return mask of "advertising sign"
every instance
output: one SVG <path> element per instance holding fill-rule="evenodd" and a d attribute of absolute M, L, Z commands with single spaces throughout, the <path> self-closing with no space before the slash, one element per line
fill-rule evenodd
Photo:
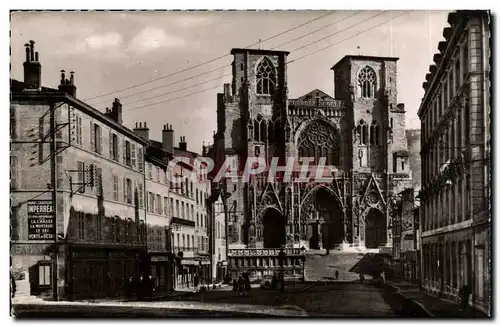
<path fill-rule="evenodd" d="M 28 216 L 28 240 L 54 240 L 55 232 L 55 214 L 54 205 L 52 200 L 36 200 L 27 202 Z"/>

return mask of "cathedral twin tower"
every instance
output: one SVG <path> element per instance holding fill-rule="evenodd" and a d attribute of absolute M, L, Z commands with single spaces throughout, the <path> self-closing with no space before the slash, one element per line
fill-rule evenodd
<path fill-rule="evenodd" d="M 233 49 L 233 83 L 224 85 L 224 93 L 218 95 L 217 128 L 211 153 L 218 167 L 226 158 L 235 158 L 244 163 L 247 157 L 262 157 L 269 163 L 274 156 L 283 159 L 293 156 L 296 161 L 308 157 L 317 165 L 323 157 L 333 178 L 331 182 L 288 183 L 282 182 L 268 183 L 265 175 L 258 175 L 249 182 L 225 180 L 222 185 L 228 194 L 228 234 L 229 248 L 275 248 L 286 247 L 316 249 L 346 248 L 375 249 L 391 246 L 390 221 L 389 213 L 396 194 L 411 184 L 411 178 L 405 133 L 405 105 L 397 103 L 397 58 L 361 56 L 346 56 L 332 67 L 334 74 L 334 98 L 316 89 L 296 99 L 288 99 L 287 76 L 287 52 L 250 49 Z"/>

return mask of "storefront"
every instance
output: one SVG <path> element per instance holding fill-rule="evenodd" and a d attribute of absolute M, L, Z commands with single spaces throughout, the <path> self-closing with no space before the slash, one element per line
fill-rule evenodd
<path fill-rule="evenodd" d="M 227 274 L 227 261 L 221 261 L 217 263 L 216 270 L 216 275 L 214 276 L 217 283 L 218 282 L 222 282 L 224 281 Z"/>
<path fill-rule="evenodd" d="M 70 245 L 68 248 L 68 262 L 67 266 L 68 286 L 68 300 L 124 297 L 127 281 L 131 277 L 138 277 L 140 261 L 139 257 L 142 247 L 105 247 L 89 245 L 88 246 L 76 245 Z"/>
<path fill-rule="evenodd" d="M 174 290 L 173 267 L 173 259 L 169 254 L 165 253 L 150 253 L 151 269 L 150 267 L 152 277 L 154 282 L 154 291 L 156 295 L 166 294 Z"/>
<path fill-rule="evenodd" d="M 192 259 L 183 259 L 178 261 L 176 265 L 175 278 L 175 290 L 194 288 L 194 275 L 197 273 L 199 265 L 199 261 Z"/>

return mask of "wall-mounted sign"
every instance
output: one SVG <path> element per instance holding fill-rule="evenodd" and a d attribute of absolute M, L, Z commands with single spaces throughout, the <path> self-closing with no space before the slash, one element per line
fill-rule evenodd
<path fill-rule="evenodd" d="M 52 200 L 37 200 L 35 201 L 28 201 L 27 205 L 28 215 L 28 240 L 54 240 L 55 236 L 55 213 L 54 204 Z"/>

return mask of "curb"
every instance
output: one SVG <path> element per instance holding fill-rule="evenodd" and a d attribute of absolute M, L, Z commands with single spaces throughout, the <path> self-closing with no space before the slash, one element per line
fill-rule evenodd
<path fill-rule="evenodd" d="M 405 300 L 410 301 L 417 306 L 428 316 L 425 317 L 435 317 L 422 303 L 416 300 L 410 298 L 405 295 L 403 291 L 402 293 L 400 289 L 398 286 L 392 284 L 386 283 L 386 286 L 393 289 L 390 294 L 392 296 L 398 294 L 404 298 Z"/>

